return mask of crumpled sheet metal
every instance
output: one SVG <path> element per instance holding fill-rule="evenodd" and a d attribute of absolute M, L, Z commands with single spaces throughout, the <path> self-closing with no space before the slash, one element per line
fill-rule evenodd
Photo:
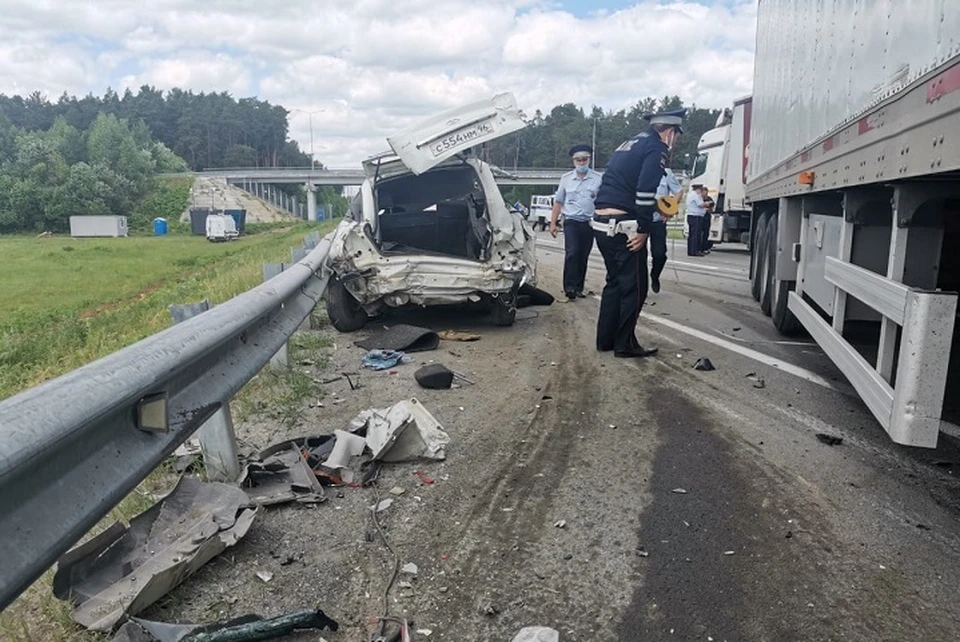
<path fill-rule="evenodd" d="M 135 615 L 177 586 L 211 559 L 241 539 L 249 529 L 257 513 L 244 491 L 226 484 L 206 483 L 185 476 L 169 495 L 132 520 L 128 528 L 117 522 L 99 535 L 61 556 L 53 584 L 54 593 L 60 600 L 73 599 L 77 603 L 72 615 L 75 621 L 89 629 L 105 632 L 111 631 L 126 615 Z"/>
<path fill-rule="evenodd" d="M 416 398 L 402 401 L 387 409 L 371 409 L 363 411 L 350 422 L 351 432 L 366 428 L 366 440 L 374 458 L 389 462 L 407 461 L 421 458 L 441 460 L 445 458 L 445 448 L 449 441 L 449 435 L 443 431 L 441 424 L 424 408 Z"/>
<path fill-rule="evenodd" d="M 253 502 L 259 505 L 272 505 L 295 501 L 302 503 L 318 503 L 326 500 L 324 491 L 316 476 L 304 458 L 302 449 L 311 449 L 321 447 L 331 439 L 328 435 L 321 437 L 307 437 L 289 440 L 272 445 L 259 453 L 259 461 L 251 462 L 244 468 L 239 483 Z"/>

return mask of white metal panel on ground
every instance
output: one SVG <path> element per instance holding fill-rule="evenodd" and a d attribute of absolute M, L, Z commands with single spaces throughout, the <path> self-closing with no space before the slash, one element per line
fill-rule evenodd
<path fill-rule="evenodd" d="M 955 0 L 830 0 L 763 0 L 759 5 L 751 141 L 750 180 L 761 176 L 821 137 L 854 118 L 955 54 L 960 43 L 960 3 Z"/>

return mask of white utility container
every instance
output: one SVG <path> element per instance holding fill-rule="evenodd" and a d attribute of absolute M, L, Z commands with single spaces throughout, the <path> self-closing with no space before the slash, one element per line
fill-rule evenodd
<path fill-rule="evenodd" d="M 113 215 L 103 216 L 70 216 L 70 229 L 72 237 L 128 237 L 127 217 L 123 216 Z"/>

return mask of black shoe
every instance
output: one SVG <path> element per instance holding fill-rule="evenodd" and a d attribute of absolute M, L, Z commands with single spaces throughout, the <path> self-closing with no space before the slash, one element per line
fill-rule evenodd
<path fill-rule="evenodd" d="M 614 356 L 618 358 L 642 358 L 655 355 L 659 352 L 657 348 L 646 349 L 639 345 L 628 351 L 618 351 L 614 353 Z"/>
<path fill-rule="evenodd" d="M 613 350 L 614 348 L 611 346 L 601 346 L 597 345 L 597 351 L 600 352 L 608 352 Z"/>
<path fill-rule="evenodd" d="M 660 281 L 658 277 L 653 277 L 651 280 L 651 288 L 654 293 L 660 293 Z"/>
<path fill-rule="evenodd" d="M 574 300 L 578 297 L 577 296 L 575 292 L 565 292 L 565 296 L 566 296 L 568 300 Z"/>
<path fill-rule="evenodd" d="M 578 298 L 586 298 L 586 295 L 581 291 L 579 291 L 574 295 Z"/>

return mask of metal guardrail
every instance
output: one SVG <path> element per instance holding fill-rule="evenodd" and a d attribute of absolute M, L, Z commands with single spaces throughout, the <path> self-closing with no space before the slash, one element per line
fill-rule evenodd
<path fill-rule="evenodd" d="M 313 310 L 330 278 L 325 263 L 332 239 L 328 235 L 304 258 L 272 279 L 212 309 L 81 368 L 0 402 L 0 611 L 33 582 L 214 413 L 268 362 Z"/>

